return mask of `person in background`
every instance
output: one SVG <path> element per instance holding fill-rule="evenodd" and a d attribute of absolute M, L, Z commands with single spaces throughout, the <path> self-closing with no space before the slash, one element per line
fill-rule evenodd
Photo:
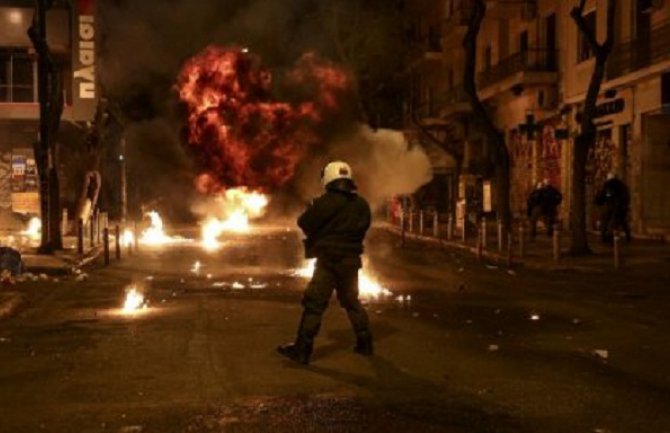
<path fill-rule="evenodd" d="M 630 205 L 630 194 L 627 185 L 622 181 L 613 173 L 609 173 L 606 180 L 601 189 L 596 195 L 595 200 L 595 204 L 600 207 L 601 211 L 600 216 L 600 223 L 601 239 L 603 243 L 607 243 L 612 242 L 615 231 L 620 230 L 624 231 L 627 243 L 631 241 L 631 234 L 628 222 L 628 216 Z"/>

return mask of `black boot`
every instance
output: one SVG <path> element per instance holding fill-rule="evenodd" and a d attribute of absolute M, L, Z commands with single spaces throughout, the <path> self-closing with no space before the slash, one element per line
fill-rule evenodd
<path fill-rule="evenodd" d="M 354 350 L 357 353 L 364 356 L 373 356 L 373 342 L 372 337 L 370 333 L 366 332 L 367 333 L 362 333 L 357 336 L 357 341 Z"/>
<path fill-rule="evenodd" d="M 305 365 L 309 363 L 309 361 L 312 351 L 312 344 L 306 343 L 298 339 L 295 343 L 291 343 L 277 347 L 277 351 L 283 356 L 291 360 Z"/>

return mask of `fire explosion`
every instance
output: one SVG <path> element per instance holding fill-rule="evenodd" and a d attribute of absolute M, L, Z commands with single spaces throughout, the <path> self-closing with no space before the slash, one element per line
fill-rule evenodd
<path fill-rule="evenodd" d="M 200 193 L 216 193 L 229 188 L 241 187 L 264 191 L 283 186 L 293 177 L 297 166 L 305 156 L 308 150 L 319 143 L 317 129 L 327 115 L 336 113 L 342 99 L 351 87 L 351 81 L 344 71 L 310 53 L 304 55 L 284 78 L 283 86 L 298 99 L 290 102 L 280 101 L 273 97 L 273 77 L 271 72 L 261 64 L 260 58 L 242 49 L 211 46 L 188 61 L 181 71 L 177 85 L 180 97 L 188 110 L 187 141 L 201 171 L 195 184 Z"/>

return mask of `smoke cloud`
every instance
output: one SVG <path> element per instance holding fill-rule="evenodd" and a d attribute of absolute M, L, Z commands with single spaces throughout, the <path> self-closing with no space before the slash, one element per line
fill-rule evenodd
<path fill-rule="evenodd" d="M 359 192 L 370 202 L 372 207 L 377 209 L 393 196 L 412 193 L 432 179 L 432 167 L 428 157 L 420 146 L 410 147 L 402 132 L 385 129 L 373 130 L 365 125 L 357 125 L 352 130 L 335 138 L 328 146 L 328 154 L 324 157 L 312 159 L 305 164 L 296 183 L 301 196 L 305 200 L 319 193 L 321 186 L 319 182 L 319 172 L 329 160 L 344 160 L 350 164 L 354 173 L 354 178 L 359 188 Z"/>

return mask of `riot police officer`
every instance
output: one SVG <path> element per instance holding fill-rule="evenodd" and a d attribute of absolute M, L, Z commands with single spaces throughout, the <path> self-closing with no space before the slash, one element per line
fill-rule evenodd
<path fill-rule="evenodd" d="M 357 353 L 368 356 L 373 354 L 373 345 L 368 316 L 358 297 L 358 273 L 361 266 L 361 255 L 363 251 L 363 242 L 371 222 L 371 212 L 368 203 L 357 194 L 357 189 L 352 177 L 352 170 L 347 163 L 339 161 L 329 163 L 323 170 L 321 178 L 325 193 L 316 199 L 298 219 L 298 224 L 306 236 L 305 243 L 306 258 L 316 258 L 315 271 L 305 291 L 302 302 L 304 308 L 295 342 L 276 348 L 280 354 L 294 361 L 305 364 L 309 362 L 314 340 L 320 328 L 323 315 L 334 289 L 340 304 L 346 311 L 356 336 L 356 344 L 354 349 Z"/>

